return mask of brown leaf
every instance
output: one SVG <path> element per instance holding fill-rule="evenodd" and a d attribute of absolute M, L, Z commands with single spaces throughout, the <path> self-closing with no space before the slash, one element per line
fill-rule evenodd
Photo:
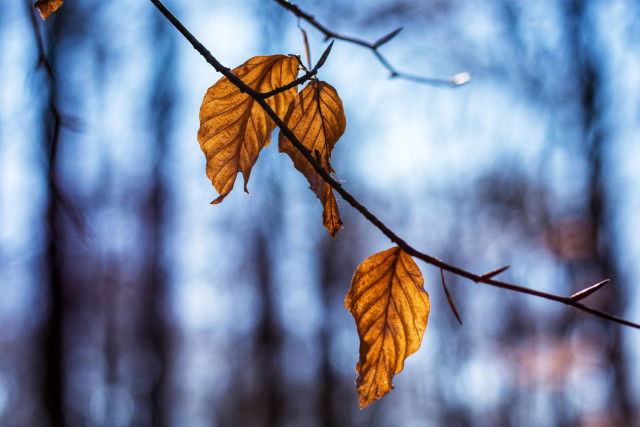
<path fill-rule="evenodd" d="M 207 160 L 206 172 L 214 187 L 220 195 L 212 204 L 220 203 L 232 190 L 238 171 L 243 174 L 245 191 L 247 192 L 247 185 L 252 167 L 256 163 L 260 150 L 269 144 L 275 124 L 254 99 L 241 91 L 224 76 L 207 91 L 200 110 L 200 128 L 198 132 L 198 140 Z M 255 56 L 231 72 L 237 76 L 251 88 L 260 92 L 268 92 L 288 84 L 297 78 L 299 62 L 297 57 L 283 55 Z M 265 99 L 278 116 L 283 117 L 297 91 L 295 87 Z"/>
<path fill-rule="evenodd" d="M 361 263 L 354 274 L 351 287 L 345 299 L 345 305 L 354 317 L 360 338 L 360 358 L 355 370 L 359 373 L 356 383 L 361 409 L 392 390 L 392 377 L 403 369 L 405 359 L 420 347 L 430 310 L 429 296 L 423 288 L 423 279 L 420 271 L 412 258 L 398 247 L 394 247 L 371 256 Z"/>
<path fill-rule="evenodd" d="M 44 21 L 63 4 L 63 0 L 38 0 L 33 6 L 38 9 Z"/>
<path fill-rule="evenodd" d="M 301 91 L 291 103 L 284 119 L 284 123 L 292 130 L 294 134 L 328 173 L 334 172 L 330 164 L 331 151 L 346 129 L 346 120 L 342 103 L 335 89 L 329 84 L 314 79 Z M 339 215 L 337 203 L 331 187 L 316 171 L 313 167 L 280 131 L 279 140 L 279 151 L 287 153 L 293 161 L 294 165 L 307 179 L 312 189 L 323 205 L 323 223 L 334 238 L 342 225 Z"/>

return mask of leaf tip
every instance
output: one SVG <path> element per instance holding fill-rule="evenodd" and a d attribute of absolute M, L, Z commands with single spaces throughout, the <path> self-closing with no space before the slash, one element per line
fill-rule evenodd
<path fill-rule="evenodd" d="M 371 404 L 373 401 L 366 398 L 365 396 L 359 395 L 359 406 L 360 410 L 362 410 Z"/>
<path fill-rule="evenodd" d="M 362 410 L 383 397 L 389 393 L 389 392 L 395 388 L 392 384 L 388 390 L 378 391 L 374 394 L 373 393 L 365 394 L 359 394 L 359 406 L 361 410 Z"/>
<path fill-rule="evenodd" d="M 216 205 L 219 204 L 223 201 L 226 196 L 226 194 L 222 195 L 221 195 L 209 203 L 212 205 Z"/>

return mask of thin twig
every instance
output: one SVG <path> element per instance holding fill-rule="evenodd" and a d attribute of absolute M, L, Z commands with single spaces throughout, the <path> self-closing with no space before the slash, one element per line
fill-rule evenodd
<path fill-rule="evenodd" d="M 461 319 L 451 296 L 448 290 L 446 283 L 444 271 L 443 269 L 440 269 L 441 275 L 441 279 L 444 291 L 448 302 L 451 309 L 453 313 L 460 325 L 464 325 Z"/>
<path fill-rule="evenodd" d="M 562 303 L 576 308 L 607 320 L 635 328 L 640 330 L 640 325 L 581 304 L 568 297 L 551 294 L 496 280 L 482 275 L 478 275 L 442 261 L 437 258 L 418 251 L 401 238 L 373 214 L 353 196 L 343 188 L 342 184 L 334 179 L 322 166 L 269 106 L 264 99 L 259 96 L 252 97 L 265 111 L 280 129 L 282 133 L 301 153 L 323 179 L 340 194 L 342 198 L 360 213 L 386 236 L 406 253 L 431 265 L 477 283 L 481 283 Z M 168 20 L 217 71 L 221 73 L 242 91 L 249 94 L 253 91 L 210 53 L 159 0 L 150 0 Z"/>
<path fill-rule="evenodd" d="M 299 18 L 304 20 L 324 34 L 326 40 L 333 39 L 337 39 L 358 45 L 365 48 L 370 49 L 379 61 L 389 72 L 391 78 L 398 78 L 431 85 L 455 87 L 467 83 L 470 79 L 470 75 L 466 72 L 460 73 L 448 79 L 426 77 L 402 72 L 393 67 L 385 57 L 379 52 L 378 48 L 392 39 L 403 29 L 399 28 L 384 36 L 375 42 L 369 42 L 358 38 L 340 34 L 328 28 L 316 20 L 314 16 L 302 10 L 295 4 L 287 0 L 273 0 L 278 4 L 291 12 Z"/>

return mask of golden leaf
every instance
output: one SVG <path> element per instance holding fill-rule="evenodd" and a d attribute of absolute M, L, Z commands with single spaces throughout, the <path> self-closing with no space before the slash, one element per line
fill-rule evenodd
<path fill-rule="evenodd" d="M 405 359 L 419 349 L 426 326 L 430 308 L 429 296 L 423 288 L 423 279 L 420 271 L 412 258 L 397 247 L 374 254 L 359 265 L 352 280 L 352 284 L 345 300 L 345 305 L 355 318 L 360 340 L 360 357 L 356 369 L 359 375 L 356 381 L 360 407 L 364 407 L 388 393 L 392 388 L 392 377 L 403 369 Z"/>
<path fill-rule="evenodd" d="M 292 130 L 294 134 L 328 173 L 334 172 L 330 164 L 331 153 L 337 141 L 345 131 L 346 125 L 346 120 L 342 103 L 336 91 L 331 85 L 314 79 L 301 91 L 291 103 L 284 119 L 284 123 Z M 316 171 L 313 167 L 280 131 L 279 140 L 279 151 L 287 153 L 291 158 L 295 166 L 307 179 L 312 189 L 323 205 L 323 223 L 334 238 L 342 225 L 339 215 L 337 203 L 331 187 Z"/>
<path fill-rule="evenodd" d="M 211 204 L 218 204 L 232 191 L 238 171 L 243 174 L 245 191 L 247 192 L 247 185 L 252 167 L 256 163 L 260 150 L 269 144 L 275 124 L 258 103 L 247 94 L 243 93 L 224 76 L 210 88 L 204 97 L 200 112 L 200 126 L 197 138 L 207 160 L 206 173 L 219 195 Z M 297 57 L 283 55 L 255 56 L 231 72 L 251 88 L 260 92 L 268 92 L 290 83 L 297 78 L 299 61 Z M 267 103 L 280 117 L 284 116 L 287 108 L 297 91 L 295 87 L 266 99 Z"/>
<path fill-rule="evenodd" d="M 63 0 L 38 0 L 33 6 L 38 9 L 44 21 L 63 4 Z"/>

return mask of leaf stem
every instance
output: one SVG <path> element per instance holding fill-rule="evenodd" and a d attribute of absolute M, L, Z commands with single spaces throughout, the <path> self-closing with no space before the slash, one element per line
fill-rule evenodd
<path fill-rule="evenodd" d="M 226 77 L 243 92 L 249 94 L 266 112 L 289 140 L 300 152 L 326 182 L 341 195 L 341 197 L 406 253 L 431 265 L 477 283 L 481 283 L 500 288 L 562 303 L 604 319 L 640 330 L 640 324 L 629 321 L 582 304 L 571 298 L 543 292 L 513 284 L 492 279 L 494 272 L 478 275 L 419 251 L 414 248 L 394 232 L 372 213 L 353 196 L 343 188 L 342 184 L 334 179 L 330 175 L 269 106 L 264 99 L 263 95 L 253 90 L 232 73 L 230 69 L 223 66 L 182 24 L 159 0 L 150 0 L 167 19 L 215 69 Z M 323 63 L 329 53 L 326 51 L 318 64 Z M 298 7 L 288 2 L 284 2 L 294 7 Z"/>

